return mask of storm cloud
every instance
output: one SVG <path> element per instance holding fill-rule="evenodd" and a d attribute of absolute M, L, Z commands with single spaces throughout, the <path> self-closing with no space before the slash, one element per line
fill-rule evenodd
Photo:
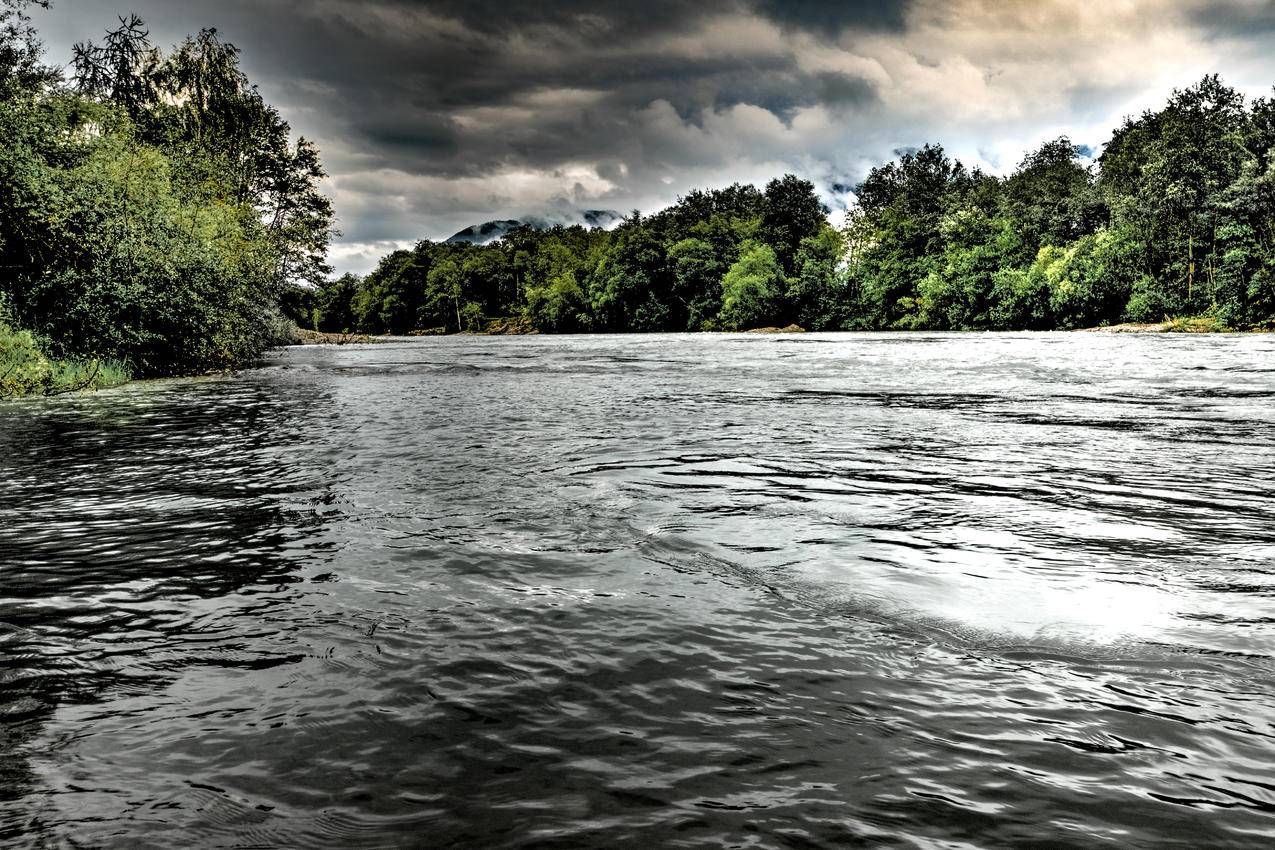
<path fill-rule="evenodd" d="M 1016 0 L 743 0 L 718 4 L 683 0 L 524 2 L 485 0 L 191 0 L 56 0 L 53 10 L 35 13 L 53 60 L 66 61 L 71 42 L 96 36 L 120 14 L 135 11 L 148 21 L 155 42 L 167 46 L 200 27 L 213 26 L 243 50 L 243 64 L 271 102 L 323 151 L 343 235 L 332 253 L 338 267 L 364 271 L 387 249 L 423 238 L 440 238 L 474 222 L 571 208 L 653 209 L 694 187 L 758 181 L 789 171 L 814 179 L 834 209 L 867 169 L 905 148 L 936 140 L 967 162 L 994 171 L 1009 171 L 1029 147 L 1064 132 L 1096 151 L 1120 117 L 1160 103 L 1170 90 L 1214 71 L 1253 95 L 1275 82 L 1275 60 L 1267 49 L 1275 14 L 1264 0 L 1112 0 L 1103 4 Z"/>

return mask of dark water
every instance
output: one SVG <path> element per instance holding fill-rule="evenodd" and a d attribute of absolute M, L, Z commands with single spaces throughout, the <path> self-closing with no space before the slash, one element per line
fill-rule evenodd
<path fill-rule="evenodd" d="M 363 347 L 291 349 L 258 369 L 224 378 L 139 384 L 100 394 L 0 404 L 0 844 L 22 847 L 1006 847 L 1263 847 L 1275 842 L 1275 338 L 1069 335 L 453 338 Z"/>

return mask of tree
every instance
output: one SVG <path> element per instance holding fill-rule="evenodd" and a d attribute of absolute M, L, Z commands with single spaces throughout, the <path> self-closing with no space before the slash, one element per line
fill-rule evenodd
<path fill-rule="evenodd" d="M 157 78 L 162 58 L 159 52 L 149 41 L 149 33 L 140 17 L 132 13 L 126 18 L 121 16 L 119 29 L 108 31 L 101 45 L 81 41 L 73 46 L 73 65 L 79 91 L 83 96 L 119 105 L 136 122 L 159 101 Z"/>
<path fill-rule="evenodd" d="M 123 362 L 136 375 L 188 373 L 224 368 L 248 361 L 279 339 L 281 299 L 290 298 L 295 311 L 305 312 L 294 282 L 321 279 L 331 223 L 331 207 L 316 187 L 322 173 L 316 150 L 303 141 L 292 147 L 287 126 L 238 72 L 237 51 L 207 31 L 190 43 L 223 56 L 219 99 L 200 96 L 179 72 L 195 53 L 180 49 L 168 57 L 150 45 L 143 22 L 129 16 L 98 45 L 82 44 L 76 47 L 74 88 L 69 88 L 38 66 L 38 49 L 21 1 L 0 0 L 0 262 L 10 272 L 0 279 L 0 293 L 14 322 L 31 331 L 57 357 L 100 357 Z M 200 126 L 234 126 L 235 133 L 194 132 L 188 119 L 193 110 L 207 118 Z M 232 100 L 256 118 L 248 123 L 227 119 Z"/>
<path fill-rule="evenodd" d="M 594 319 L 599 330 L 653 332 L 670 328 L 669 294 L 672 282 L 662 245 L 637 213 L 625 221 L 616 240 L 612 242 L 589 278 L 588 288 Z"/>
<path fill-rule="evenodd" d="M 424 315 L 435 321 L 440 321 L 442 327 L 454 327 L 457 332 L 465 329 L 461 311 L 462 279 L 462 263 L 454 256 L 448 255 L 435 262 L 428 274 L 425 294 Z"/>
<path fill-rule="evenodd" d="M 571 332 L 585 329 L 589 321 L 585 296 L 580 280 L 584 269 L 581 259 L 562 239 L 564 232 L 556 232 L 541 242 L 533 259 L 528 262 L 529 272 L 526 294 L 526 316 L 537 329 L 555 332 Z"/>
<path fill-rule="evenodd" d="M 29 92 L 38 90 L 56 79 L 56 72 L 40 62 L 41 46 L 26 10 L 30 7 L 48 8 L 49 0 L 0 0 L 0 97 L 11 96 L 19 92 Z"/>
<path fill-rule="evenodd" d="M 342 333 L 349 332 L 355 328 L 356 322 L 352 302 L 362 282 L 356 275 L 347 273 L 338 278 L 324 281 L 319 285 L 316 295 L 315 320 L 315 327 L 321 331 Z"/>
<path fill-rule="evenodd" d="M 721 309 L 722 299 L 722 280 L 724 267 L 712 245 L 700 238 L 686 238 L 677 242 L 669 249 L 668 256 L 673 268 L 674 279 L 673 294 L 686 318 L 683 329 L 690 331 L 708 330 L 712 328 Z"/>
<path fill-rule="evenodd" d="M 1220 256 L 1218 203 L 1224 191 L 1240 177 L 1244 164 L 1254 158 L 1246 146 L 1252 128 L 1241 95 L 1212 74 L 1188 89 L 1175 91 L 1164 109 L 1127 120 L 1116 132 L 1101 158 L 1101 186 L 1112 209 L 1112 223 L 1136 232 L 1145 264 L 1141 272 L 1167 291 L 1159 298 L 1173 312 L 1205 310 L 1213 300 Z"/>
<path fill-rule="evenodd" d="M 722 281 L 722 307 L 719 318 L 723 327 L 732 330 L 741 330 L 761 326 L 776 321 L 781 296 L 785 281 L 783 270 L 774 251 L 769 245 L 754 242 L 745 245 L 737 262 L 732 265 Z"/>
<path fill-rule="evenodd" d="M 867 314 L 859 320 L 861 324 L 880 327 L 910 326 L 915 320 L 919 283 L 933 271 L 943 247 L 940 226 L 951 185 L 964 171 L 953 164 L 939 146 L 927 145 L 916 152 L 905 152 L 897 162 L 874 168 L 855 190 L 867 237 L 857 262 L 855 287 L 859 289 L 862 308 Z"/>
<path fill-rule="evenodd" d="M 1107 210 L 1093 176 L 1080 162 L 1078 148 L 1065 136 L 1048 142 L 1026 156 L 1014 174 L 1005 181 L 1003 196 L 1003 210 L 1020 241 L 1012 261 L 1029 264 L 1042 246 L 1065 246 L 1086 235 L 1091 234 L 1106 223 Z"/>
<path fill-rule="evenodd" d="M 808 330 L 839 330 L 846 317 L 847 294 L 839 267 L 845 250 L 842 234 L 824 222 L 817 234 L 802 240 L 795 259 L 796 274 L 787 284 L 787 300 L 794 322 Z"/>
<path fill-rule="evenodd" d="M 786 274 L 794 274 L 797 250 L 803 239 L 816 235 L 826 220 L 827 210 L 820 201 L 811 182 L 789 174 L 768 182 L 762 201 L 760 236 L 774 251 Z"/>

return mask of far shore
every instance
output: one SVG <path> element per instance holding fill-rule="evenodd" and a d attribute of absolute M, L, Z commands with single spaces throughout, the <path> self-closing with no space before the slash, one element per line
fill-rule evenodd
<path fill-rule="evenodd" d="M 323 332 L 301 328 L 297 328 L 295 335 L 294 345 L 332 345 L 365 344 L 384 342 L 385 338 L 362 334 Z"/>
<path fill-rule="evenodd" d="M 1076 332 L 1089 333 L 1133 334 L 1155 334 L 1172 333 L 1195 334 L 1240 333 L 1270 333 L 1268 329 L 1237 330 L 1212 317 L 1187 317 L 1170 319 L 1156 323 L 1125 323 L 1080 329 Z"/>
<path fill-rule="evenodd" d="M 1190 317 L 1151 323 L 1124 323 L 1086 328 L 1074 329 L 1070 333 L 1127 334 L 1200 334 L 1271 333 L 1270 329 L 1236 330 L 1210 317 Z M 500 320 L 492 322 L 485 330 L 456 331 L 443 328 L 430 328 L 410 332 L 406 337 L 447 336 L 513 336 L 540 335 L 540 331 L 524 321 Z M 297 329 L 295 345 L 332 345 L 375 344 L 404 339 L 404 336 L 351 333 L 321 332 L 308 329 Z M 795 324 L 784 327 L 761 327 L 738 332 L 753 334 L 785 334 L 806 333 L 805 329 Z M 889 332 L 885 331 L 847 331 L 846 333 Z M 966 333 L 986 333 L 982 331 L 970 330 Z"/>

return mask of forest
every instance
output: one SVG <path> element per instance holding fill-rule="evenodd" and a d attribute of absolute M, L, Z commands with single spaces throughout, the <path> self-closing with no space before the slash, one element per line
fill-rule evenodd
<path fill-rule="evenodd" d="M 244 364 L 289 336 L 292 326 L 279 307 L 286 293 L 301 283 L 320 284 L 329 273 L 325 261 L 333 220 L 330 201 L 317 189 L 323 173 L 316 148 L 304 139 L 293 141 L 290 127 L 241 72 L 238 50 L 207 28 L 166 53 L 152 44 L 142 20 L 127 16 L 98 43 L 78 43 L 70 73 L 46 65 L 28 11 L 48 2 L 0 0 L 0 396 L 55 392 L 113 384 L 136 377 L 202 373 Z"/>
<path fill-rule="evenodd" d="M 1184 90 L 1174 91 L 1164 107 L 1124 121 L 1094 161 L 1066 137 L 1043 143 L 1004 178 L 967 167 L 933 144 L 900 153 L 896 160 L 872 169 L 854 191 L 857 200 L 840 227 L 832 227 L 813 184 L 788 174 L 761 189 L 746 185 L 691 192 L 663 211 L 644 216 L 635 212 L 610 231 L 572 227 L 520 229 L 489 245 L 422 243 L 391 253 L 365 278 L 347 275 L 290 295 L 289 311 L 301 324 L 321 330 L 392 334 L 517 329 L 546 332 L 687 331 L 738 330 L 795 324 L 807 330 L 1053 330 L 1198 317 L 1197 328 L 1270 329 L 1275 323 L 1275 103 L 1264 97 L 1250 102 L 1213 75 Z"/>

